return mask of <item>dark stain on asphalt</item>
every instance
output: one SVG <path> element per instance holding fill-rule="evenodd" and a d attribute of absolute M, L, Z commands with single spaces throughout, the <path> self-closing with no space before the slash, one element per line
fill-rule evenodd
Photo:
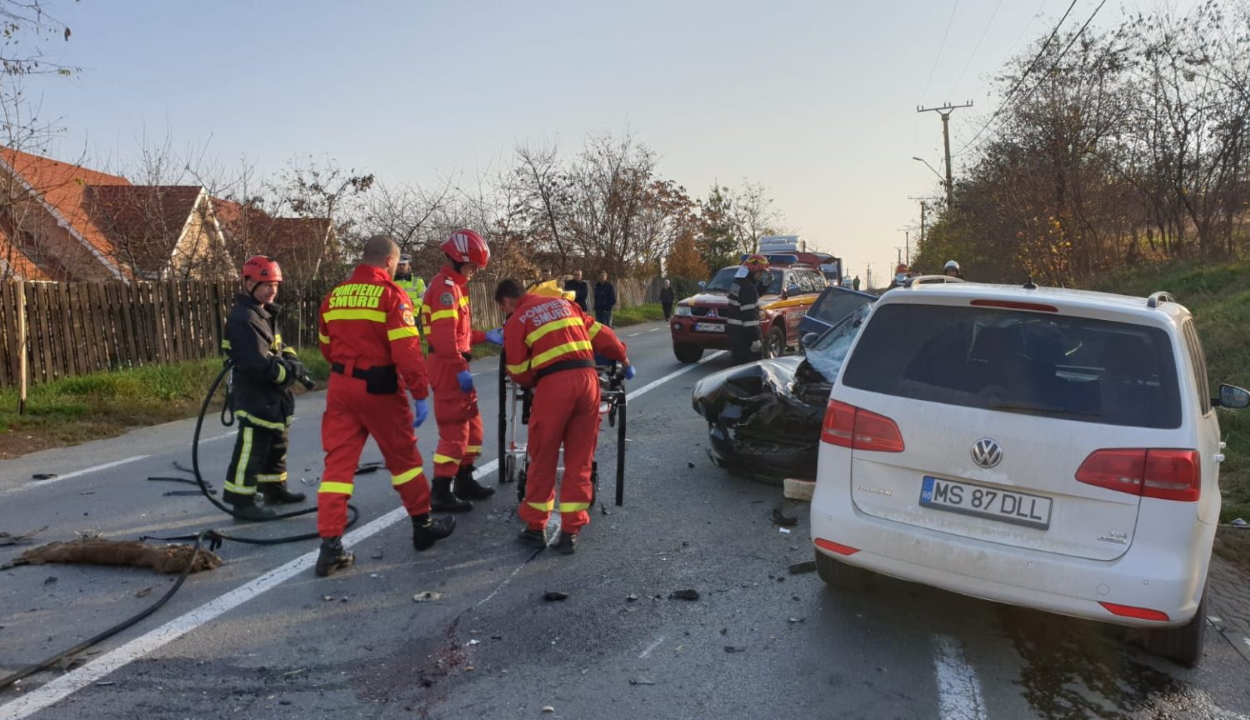
<path fill-rule="evenodd" d="M 1024 662 L 1019 682 L 1025 697 L 1037 713 L 1047 720 L 1080 720 L 1086 718 L 1112 720 L 1133 717 L 1151 708 L 1159 698 L 1186 693 L 1186 685 L 1164 672 L 1136 660 L 1116 630 L 1094 622 L 1076 620 L 1013 607 L 1002 607 L 998 609 L 1000 630 L 1013 644 Z"/>

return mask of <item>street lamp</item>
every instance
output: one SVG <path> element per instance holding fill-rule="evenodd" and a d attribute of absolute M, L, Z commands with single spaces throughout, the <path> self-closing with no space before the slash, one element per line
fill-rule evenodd
<path fill-rule="evenodd" d="M 913 155 L 913 160 L 920 162 L 933 172 L 939 179 L 942 186 L 945 186 L 945 178 L 934 168 L 924 159 Z"/>

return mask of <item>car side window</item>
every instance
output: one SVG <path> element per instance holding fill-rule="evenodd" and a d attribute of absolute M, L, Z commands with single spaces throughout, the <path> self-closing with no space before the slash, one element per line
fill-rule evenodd
<path fill-rule="evenodd" d="M 1211 410 L 1211 395 L 1205 355 L 1192 320 L 1188 319 L 1183 324 L 1182 333 L 1185 339 L 1193 370 L 1192 378 L 1199 396 L 1200 406 L 1203 416 L 1207 415 Z"/>
<path fill-rule="evenodd" d="M 806 294 L 811 293 L 819 293 L 821 289 L 818 284 L 816 273 L 809 271 L 799 273 L 800 278 L 799 283 L 802 292 Z"/>

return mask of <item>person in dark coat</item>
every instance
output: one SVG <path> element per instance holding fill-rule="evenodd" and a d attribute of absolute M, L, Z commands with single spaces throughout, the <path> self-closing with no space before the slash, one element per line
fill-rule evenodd
<path fill-rule="evenodd" d="M 565 282 L 563 290 L 574 292 L 574 303 L 580 307 L 584 312 L 589 312 L 589 308 L 587 302 L 589 294 L 589 285 L 583 278 L 582 271 L 578 270 L 574 272 L 573 277 Z"/>
<path fill-rule="evenodd" d="M 728 338 L 732 362 L 738 364 L 759 360 L 762 356 L 762 337 L 760 327 L 759 299 L 761 281 L 769 266 L 768 259 L 761 255 L 751 255 L 745 258 L 735 277 L 728 293 L 728 305 L 725 311 Z"/>
<path fill-rule="evenodd" d="M 667 321 L 671 316 L 675 298 L 675 293 L 672 287 L 669 279 L 664 279 L 662 287 L 660 291 L 660 302 L 662 306 L 664 317 Z"/>
<path fill-rule="evenodd" d="M 254 256 L 245 263 L 243 270 L 243 292 L 238 295 L 226 322 L 223 347 L 233 364 L 230 399 L 238 421 L 239 429 L 224 487 L 223 498 L 241 519 L 267 520 L 276 514 L 269 505 L 303 502 L 305 494 L 287 490 L 286 458 L 288 446 L 288 430 L 294 410 L 294 398 L 290 388 L 295 382 L 307 377 L 307 372 L 293 349 L 283 345 L 276 323 L 279 308 L 273 304 L 283 277 L 276 261 L 264 256 Z M 255 501 L 258 494 L 265 500 L 265 506 L 258 506 Z"/>
<path fill-rule="evenodd" d="M 617 301 L 616 291 L 614 286 L 608 279 L 607 271 L 602 271 L 594 289 L 594 311 L 596 321 L 611 328 L 613 311 Z"/>

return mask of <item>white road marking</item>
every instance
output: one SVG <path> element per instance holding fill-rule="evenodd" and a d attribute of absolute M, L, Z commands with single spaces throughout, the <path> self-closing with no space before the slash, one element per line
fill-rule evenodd
<path fill-rule="evenodd" d="M 654 328 L 646 330 L 645 332 L 655 332 L 665 328 L 660 328 L 656 327 L 658 328 Z"/>
<path fill-rule="evenodd" d="M 1250 646 L 1250 638 L 1243 638 L 1243 643 L 1245 643 L 1249 648 Z"/>
<path fill-rule="evenodd" d="M 139 455 L 112 462 L 90 467 L 84 469 L 63 474 L 56 477 L 31 482 L 13 489 L 18 490 L 49 485 L 54 483 L 104 470 L 145 459 L 151 455 Z"/>
<path fill-rule="evenodd" d="M 646 659 L 658 646 L 664 642 L 665 638 L 666 637 L 662 636 L 649 646 L 639 655 L 639 659 Z"/>
<path fill-rule="evenodd" d="M 206 443 L 212 442 L 228 438 L 231 438 L 236 436 L 238 432 L 236 429 L 235 431 L 231 431 L 218 436 L 201 440 L 201 444 Z"/>
<path fill-rule="evenodd" d="M 935 664 L 939 697 L 939 717 L 943 720 L 985 720 L 986 714 L 979 681 L 973 668 L 967 663 L 961 646 L 955 639 L 945 636 L 936 636 Z"/>
<path fill-rule="evenodd" d="M 642 333 L 639 332 L 635 332 L 624 336 L 627 337 L 633 337 L 638 335 Z"/>
<path fill-rule="evenodd" d="M 310 570 L 315 564 L 318 552 L 314 550 L 291 561 L 101 656 L 77 669 L 55 678 L 47 683 L 0 707 L 0 720 L 20 720 L 49 707 L 134 661 L 159 649 L 250 600 L 259 596 L 298 574 Z M 343 545 L 349 548 L 405 519 L 408 513 L 400 507 L 343 536 Z M 631 400 L 697 367 L 693 364 L 658 379 L 629 394 Z M 148 456 L 137 457 L 69 474 L 58 479 L 98 470 L 141 459 Z M 497 458 L 479 468 L 482 477 L 497 471 L 499 462 Z M 521 570 L 520 566 L 508 579 L 478 605 L 490 600 Z M 701 359 L 699 365 L 726 352 L 719 351 Z"/>

